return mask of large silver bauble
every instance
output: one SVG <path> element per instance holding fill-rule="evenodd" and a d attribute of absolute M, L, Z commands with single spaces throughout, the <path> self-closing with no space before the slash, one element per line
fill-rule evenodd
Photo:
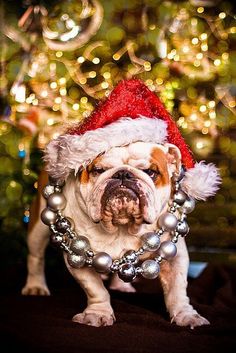
<path fill-rule="evenodd" d="M 95 269 L 97 272 L 102 273 L 106 273 L 110 272 L 110 268 L 112 264 L 112 259 L 109 254 L 108 254 L 104 252 L 101 252 L 94 255 L 92 265 Z"/>
<path fill-rule="evenodd" d="M 85 256 L 81 255 L 73 254 L 68 254 L 67 256 L 67 260 L 70 266 L 75 268 L 79 268 L 83 267 L 86 261 L 86 260 Z"/>
<path fill-rule="evenodd" d="M 53 224 L 55 223 L 58 216 L 57 215 L 57 214 L 50 209 L 49 208 L 45 208 L 41 213 L 41 219 L 44 224 L 48 225 L 48 226 Z"/>
<path fill-rule="evenodd" d="M 186 221 L 181 221 L 180 223 L 179 221 L 176 227 L 176 231 L 182 236 L 183 236 L 187 235 L 189 231 L 189 227 Z"/>
<path fill-rule="evenodd" d="M 159 225 L 168 231 L 170 231 L 175 230 L 176 224 L 177 226 L 178 221 L 175 215 L 169 212 L 165 212 L 165 213 L 161 215 L 158 221 Z"/>
<path fill-rule="evenodd" d="M 174 195 L 174 200 L 177 204 L 181 206 L 182 205 L 183 205 L 187 198 L 187 196 L 182 190 L 178 190 Z"/>
<path fill-rule="evenodd" d="M 128 264 L 123 264 L 120 268 L 118 274 L 119 278 L 123 280 L 125 282 L 131 282 L 136 276 L 135 268 L 132 264 L 126 263 Z"/>
<path fill-rule="evenodd" d="M 56 192 L 55 192 L 48 197 L 47 202 L 49 208 L 56 211 L 65 209 L 66 204 L 66 199 L 62 193 Z"/>
<path fill-rule="evenodd" d="M 159 248 L 160 244 L 160 238 L 157 233 L 153 232 L 147 232 L 149 233 L 145 233 L 141 238 L 141 239 L 143 243 L 143 248 L 146 250 L 151 251 L 155 251 Z"/>
<path fill-rule="evenodd" d="M 160 256 L 166 260 L 168 260 L 172 258 L 176 255 L 177 251 L 177 247 L 176 246 L 173 242 L 169 241 L 165 241 L 163 242 L 162 242 L 158 252 Z"/>
<path fill-rule="evenodd" d="M 90 248 L 90 244 L 88 238 L 84 236 L 79 236 L 77 237 L 72 239 L 70 246 L 70 248 L 76 255 L 82 254 Z"/>
<path fill-rule="evenodd" d="M 56 188 L 52 185 L 46 185 L 44 188 L 42 193 L 44 197 L 45 198 L 47 199 L 50 195 L 54 193 L 55 189 Z"/>
<path fill-rule="evenodd" d="M 58 219 L 55 225 L 57 230 L 60 232 L 65 233 L 69 228 L 70 230 L 72 226 L 71 221 L 70 219 L 64 217 L 59 219 Z"/>
<path fill-rule="evenodd" d="M 138 261 L 138 256 L 134 250 L 130 250 L 126 252 L 123 256 L 127 262 L 133 262 L 131 263 L 136 264 Z"/>
<path fill-rule="evenodd" d="M 143 262 L 141 266 L 142 270 L 142 275 L 144 278 L 151 279 L 155 279 L 158 275 L 160 271 L 160 267 L 158 263 L 154 260 L 147 260 Z"/>
<path fill-rule="evenodd" d="M 191 213 L 194 210 L 195 206 L 195 200 L 192 198 L 188 197 L 184 203 L 182 207 L 183 212 L 187 214 Z"/>

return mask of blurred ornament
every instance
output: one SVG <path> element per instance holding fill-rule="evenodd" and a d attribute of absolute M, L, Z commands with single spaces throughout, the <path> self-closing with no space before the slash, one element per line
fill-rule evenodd
<path fill-rule="evenodd" d="M 81 20 L 89 19 L 89 23 L 88 23 L 86 28 L 83 28 L 77 23 L 67 14 L 62 14 L 61 19 L 62 22 L 65 22 L 67 31 L 62 33 L 58 33 L 60 32 L 55 30 L 54 31 L 49 28 L 50 24 L 50 15 L 45 21 L 43 25 L 43 36 L 44 40 L 47 45 L 51 50 L 55 50 L 70 51 L 78 49 L 90 40 L 92 36 L 94 36 L 98 30 L 102 22 L 103 18 L 103 9 L 101 5 L 98 0 L 81 0 L 82 10 L 80 14 L 70 14 Z M 58 25 L 58 28 L 62 27 Z"/>

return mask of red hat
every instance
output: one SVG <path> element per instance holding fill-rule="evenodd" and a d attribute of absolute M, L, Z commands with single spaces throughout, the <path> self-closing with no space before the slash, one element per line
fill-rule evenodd
<path fill-rule="evenodd" d="M 220 178 L 216 168 L 213 164 L 206 165 L 202 162 L 194 164 L 192 153 L 181 135 L 179 130 L 174 121 L 156 95 L 148 89 L 146 85 L 138 79 L 122 80 L 112 92 L 108 98 L 98 106 L 90 116 L 81 124 L 75 126 L 63 135 L 50 142 L 46 148 L 44 160 L 47 164 L 46 169 L 51 177 L 57 180 L 65 180 L 72 170 L 77 173 L 79 169 L 83 168 L 99 155 L 114 147 L 127 145 L 133 142 L 141 141 L 162 144 L 167 142 L 173 144 L 179 148 L 182 159 L 182 163 L 187 170 L 185 178 L 186 188 L 182 185 L 183 189 L 190 195 L 198 199 L 203 199 L 214 194 L 218 188 L 220 182 Z"/>

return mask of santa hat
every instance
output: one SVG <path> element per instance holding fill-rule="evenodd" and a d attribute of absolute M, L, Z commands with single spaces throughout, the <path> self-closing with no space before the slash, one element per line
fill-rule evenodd
<path fill-rule="evenodd" d="M 46 169 L 52 179 L 60 181 L 65 180 L 71 172 L 77 173 L 80 169 L 84 168 L 99 155 L 107 151 L 113 147 L 124 146 L 137 141 L 149 142 L 163 144 L 167 142 L 176 145 L 179 149 L 181 153 L 183 166 L 187 169 L 185 176 L 182 182 L 182 188 L 188 195 L 198 199 L 204 200 L 208 197 L 214 195 L 217 191 L 220 179 L 217 169 L 213 164 L 195 163 L 191 152 L 180 133 L 174 121 L 163 105 L 155 94 L 149 90 L 143 82 L 137 79 L 121 81 L 115 88 L 107 99 L 99 105 L 91 115 L 81 124 L 75 126 L 66 133 L 51 141 L 46 147 L 44 159 L 46 163 Z"/>

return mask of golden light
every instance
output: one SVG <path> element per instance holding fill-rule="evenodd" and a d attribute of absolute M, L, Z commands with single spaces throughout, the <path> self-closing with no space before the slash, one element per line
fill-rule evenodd
<path fill-rule="evenodd" d="M 83 85 L 84 84 L 86 84 L 87 80 L 85 77 L 81 77 L 79 80 L 79 83 Z"/>
<path fill-rule="evenodd" d="M 218 14 L 220 15 L 218 15 L 220 19 L 224 19 L 226 17 L 226 13 L 222 12 L 220 13 Z"/>
<path fill-rule="evenodd" d="M 217 66 L 219 66 L 221 64 L 221 60 L 219 59 L 215 59 L 214 61 L 214 65 Z"/>
<path fill-rule="evenodd" d="M 202 40 L 206 40 L 208 36 L 207 33 L 202 33 L 200 36 L 201 41 Z"/>
<path fill-rule="evenodd" d="M 79 110 L 79 105 L 80 104 L 77 103 L 73 104 L 72 109 L 76 111 L 77 110 Z"/>
<path fill-rule="evenodd" d="M 216 118 L 216 114 L 215 111 L 211 111 L 210 113 L 209 111 L 209 118 L 211 119 L 215 119 Z"/>
<path fill-rule="evenodd" d="M 53 118 L 49 118 L 48 120 L 47 118 L 47 125 L 52 126 L 54 123 L 54 119 Z"/>
<path fill-rule="evenodd" d="M 204 7 L 198 7 L 197 10 L 197 12 L 201 14 L 202 13 L 204 12 Z"/>
<path fill-rule="evenodd" d="M 229 107 L 234 108 L 236 106 L 236 102 L 235 101 L 231 101 L 227 104 L 229 104 Z"/>
<path fill-rule="evenodd" d="M 59 84 L 62 85 L 66 84 L 66 78 L 65 77 L 61 77 L 59 80 Z"/>
<path fill-rule="evenodd" d="M 116 61 L 118 61 L 120 59 L 120 55 L 116 53 L 113 55 L 113 59 Z"/>
<path fill-rule="evenodd" d="M 197 37 L 194 37 L 191 42 L 193 42 L 191 43 L 195 45 L 198 44 L 199 40 Z"/>
<path fill-rule="evenodd" d="M 203 113 L 206 112 L 207 108 L 206 105 L 202 105 L 199 107 L 199 111 Z"/>
<path fill-rule="evenodd" d="M 163 83 L 163 79 L 159 78 L 158 78 L 154 81 L 156 81 L 157 85 L 162 85 Z"/>
<path fill-rule="evenodd" d="M 60 97 L 56 97 L 54 101 L 56 102 L 54 103 L 60 104 L 62 102 L 62 98 Z"/>
<path fill-rule="evenodd" d="M 77 62 L 79 63 L 83 63 L 85 60 L 86 59 L 82 56 L 81 56 L 77 58 Z"/>
<path fill-rule="evenodd" d="M 59 58 L 63 56 L 63 52 L 61 51 L 57 51 L 55 55 L 56 55 L 57 58 Z"/>
<path fill-rule="evenodd" d="M 95 78 L 97 74 L 96 73 L 95 71 L 90 71 L 89 74 L 89 78 Z"/>
<path fill-rule="evenodd" d="M 50 86 L 52 89 L 56 89 L 57 87 L 57 83 L 56 82 L 52 82 L 51 81 Z"/>
<path fill-rule="evenodd" d="M 86 104 L 88 102 L 88 98 L 86 97 L 82 97 L 80 100 L 80 101 L 82 104 Z"/>
<path fill-rule="evenodd" d="M 198 53 L 196 56 L 197 59 L 200 60 L 203 58 L 203 54 L 202 53 Z"/>
<path fill-rule="evenodd" d="M 104 82 L 101 83 L 101 87 L 104 89 L 108 88 L 109 86 L 109 84 L 108 83 L 104 81 Z"/>
<path fill-rule="evenodd" d="M 100 63 L 100 59 L 98 57 L 94 57 L 92 61 L 94 64 L 99 64 Z"/>
<path fill-rule="evenodd" d="M 203 51 L 207 51 L 208 49 L 208 45 L 206 44 L 201 44 L 201 50 Z"/>
<path fill-rule="evenodd" d="M 213 101 L 209 101 L 207 105 L 208 105 L 209 108 L 214 108 L 216 103 L 214 102 L 216 101 L 211 100 Z"/>
<path fill-rule="evenodd" d="M 148 61 L 147 60 L 144 64 L 144 70 L 146 71 L 150 71 L 151 69 L 151 63 Z"/>
<path fill-rule="evenodd" d="M 67 92 L 66 88 L 60 88 L 60 92 L 59 90 L 61 96 L 66 96 Z"/>
<path fill-rule="evenodd" d="M 110 79 L 111 75 L 111 73 L 107 71 L 108 72 L 104 72 L 103 77 L 106 79 Z"/>
<path fill-rule="evenodd" d="M 43 90 L 40 94 L 42 98 L 46 98 L 48 95 L 48 91 L 47 90 Z"/>

